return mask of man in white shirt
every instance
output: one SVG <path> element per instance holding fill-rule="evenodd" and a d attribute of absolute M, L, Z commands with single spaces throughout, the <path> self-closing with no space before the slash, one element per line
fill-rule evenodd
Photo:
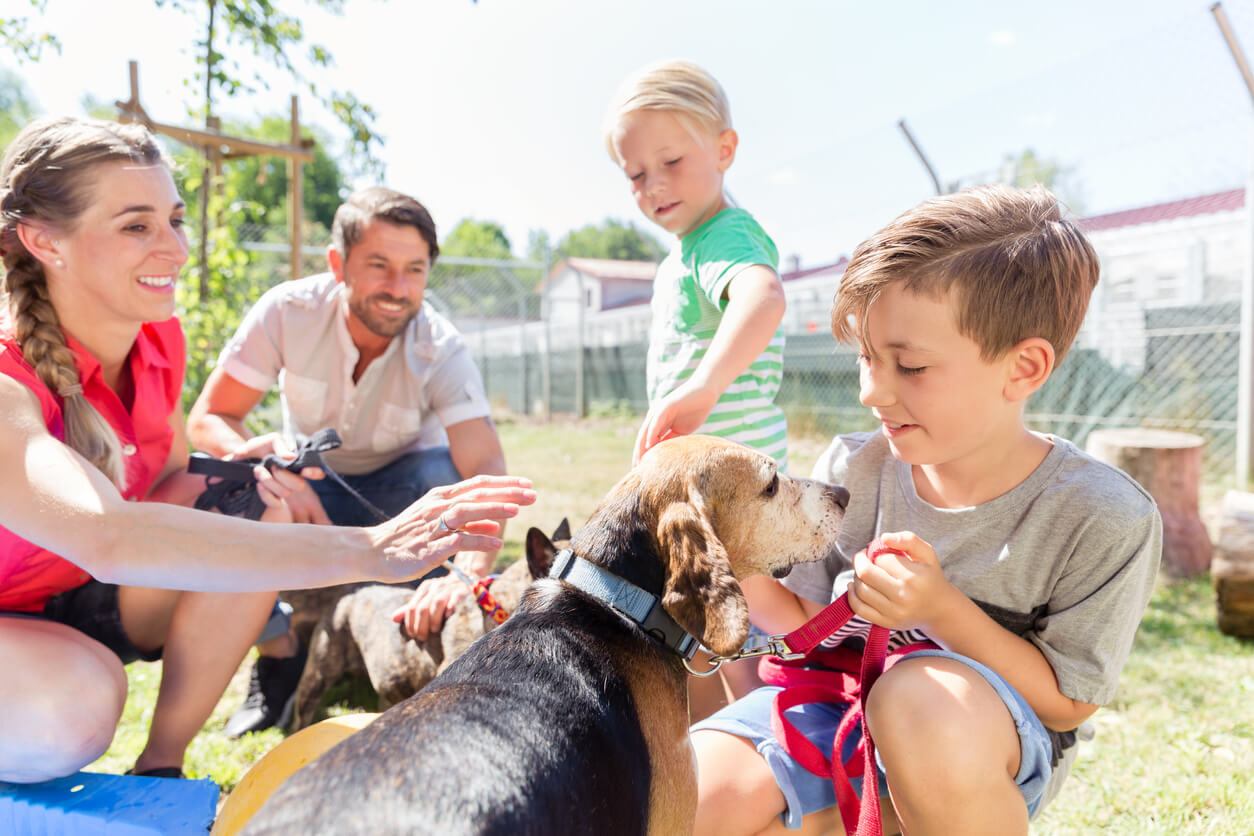
<path fill-rule="evenodd" d="M 438 250 L 434 221 L 418 200 L 376 186 L 356 192 L 336 211 L 327 258 L 331 272 L 278 285 L 260 297 L 222 352 L 188 418 L 188 435 L 195 448 L 217 457 L 257 457 L 290 451 L 320 429 L 335 428 L 343 446 L 322 454 L 324 462 L 373 505 L 392 516 L 432 488 L 481 474 L 505 474 L 505 461 L 479 373 L 454 326 L 422 300 L 427 280 Z M 282 723 L 303 664 L 304 650 L 283 619 L 274 619 L 258 645 L 261 654 L 245 705 L 226 725 L 230 737 Z M 363 504 L 331 479 L 312 480 L 288 499 L 297 523 L 371 525 L 378 521 Z M 403 613 L 405 627 L 419 640 L 440 627 L 447 612 L 469 590 L 455 578 L 447 575 L 421 584 Z M 244 420 L 276 382 L 282 395 L 282 432 L 253 436 Z M 469 573 L 484 575 L 491 571 L 495 553 L 463 553 L 454 562 Z"/>

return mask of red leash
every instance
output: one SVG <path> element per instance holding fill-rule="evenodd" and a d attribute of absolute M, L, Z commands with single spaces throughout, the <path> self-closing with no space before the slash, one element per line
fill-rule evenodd
<path fill-rule="evenodd" d="M 490 593 L 489 588 L 492 582 L 497 576 L 493 575 L 475 582 L 472 587 L 472 591 L 480 608 L 486 613 L 498 624 L 502 623 L 508 618 L 508 613 Z"/>
<path fill-rule="evenodd" d="M 805 668 L 805 661 L 789 662 L 767 657 L 760 664 L 760 672 L 765 682 L 785 686 L 775 697 L 771 724 L 776 738 L 786 752 L 811 773 L 832 779 L 844 829 L 858 836 L 878 836 L 882 833 L 875 752 L 865 716 L 866 696 L 885 668 L 890 630 L 871 623 L 862 656 L 847 648 L 819 649 L 820 643 L 855 617 L 845 593 L 801 627 L 783 637 L 788 649 L 836 670 Z M 837 702 L 851 705 L 837 728 L 830 760 L 784 716 L 787 708 L 814 702 Z M 861 726 L 861 763 L 856 748 L 847 763 L 841 757 L 844 745 L 855 725 Z M 911 651 L 936 646 L 930 643 L 917 643 L 893 651 L 896 660 Z M 877 538 L 866 549 L 872 560 L 889 550 Z M 861 776 L 863 780 L 860 802 L 850 779 Z"/>

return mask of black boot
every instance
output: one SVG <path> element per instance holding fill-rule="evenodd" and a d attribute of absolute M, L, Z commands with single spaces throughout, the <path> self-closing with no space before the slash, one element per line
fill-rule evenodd
<path fill-rule="evenodd" d="M 307 658 L 307 650 L 302 644 L 295 656 L 283 658 L 259 656 L 251 671 L 248 693 L 243 704 L 227 721 L 224 730 L 226 737 L 234 739 L 247 733 L 259 731 L 275 726 L 285 727 L 290 718 L 293 698 Z"/>

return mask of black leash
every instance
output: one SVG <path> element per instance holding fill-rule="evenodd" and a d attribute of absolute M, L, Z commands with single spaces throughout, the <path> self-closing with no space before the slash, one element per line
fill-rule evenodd
<path fill-rule="evenodd" d="M 321 454 L 337 448 L 343 444 L 335 428 L 326 428 L 315 433 L 298 447 L 295 458 L 289 461 L 271 453 L 263 459 L 255 458 L 232 460 L 217 459 L 202 453 L 191 453 L 187 472 L 208 476 L 206 490 L 196 499 L 195 507 L 200 510 L 218 509 L 225 514 L 253 520 L 259 519 L 266 507 L 257 493 L 257 481 L 252 469 L 258 464 L 262 464 L 272 472 L 277 468 L 298 474 L 306 467 L 318 467 L 381 522 L 390 518 L 344 481 L 342 477 L 326 464 Z"/>

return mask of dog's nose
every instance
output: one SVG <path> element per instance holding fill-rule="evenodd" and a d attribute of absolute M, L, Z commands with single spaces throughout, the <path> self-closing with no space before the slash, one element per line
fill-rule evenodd
<path fill-rule="evenodd" d="M 850 496 L 849 491 L 843 487 L 839 486 L 829 486 L 827 489 L 828 494 L 833 500 L 842 510 L 846 509 Z"/>

